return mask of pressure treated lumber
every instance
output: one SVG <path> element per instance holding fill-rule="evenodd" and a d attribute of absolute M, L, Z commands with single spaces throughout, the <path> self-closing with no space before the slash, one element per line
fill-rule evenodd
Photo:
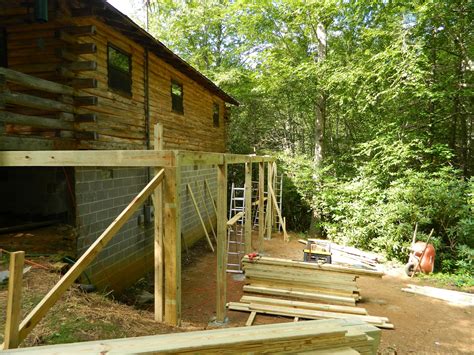
<path fill-rule="evenodd" d="M 244 285 L 243 290 L 245 292 L 276 296 L 283 296 L 292 298 L 309 300 L 316 301 L 322 301 L 327 302 L 331 304 L 344 305 L 355 306 L 356 300 L 352 297 L 341 296 L 335 295 L 331 295 L 326 293 L 312 292 L 305 291 L 297 289 L 291 289 L 271 287 L 258 286 L 250 285 Z"/>
<path fill-rule="evenodd" d="M 39 321 L 45 316 L 48 311 L 57 301 L 61 296 L 80 275 L 134 213 L 153 192 L 156 187 L 163 181 L 164 175 L 164 170 L 160 170 L 146 186 L 119 215 L 107 228 L 58 282 L 44 297 L 27 316 L 20 325 L 19 334 L 19 342 L 23 341 Z"/>
<path fill-rule="evenodd" d="M 156 321 L 162 322 L 164 318 L 164 289 L 163 285 L 164 279 L 164 268 L 163 237 L 164 233 L 163 206 L 163 186 L 161 183 L 155 190 L 152 196 L 153 197 L 154 215 L 154 316 Z M 155 151 L 160 151 L 164 149 L 163 132 L 163 126 L 157 123 L 154 127 L 154 147 Z M 154 167 L 155 174 L 159 173 L 159 168 Z"/>
<path fill-rule="evenodd" d="M 280 265 L 294 267 L 317 270 L 334 272 L 341 273 L 346 273 L 353 274 L 361 276 L 366 276 L 381 277 L 384 275 L 383 272 L 368 270 L 359 269 L 330 264 L 322 264 L 312 263 L 282 259 L 269 257 L 263 257 L 250 261 L 248 257 L 245 256 L 243 259 L 243 263 L 265 264 L 270 265 Z"/>
<path fill-rule="evenodd" d="M 189 183 L 188 182 L 187 187 L 189 192 L 193 203 L 194 207 L 199 219 L 209 245 L 212 251 L 213 253 L 214 251 L 214 247 L 211 240 L 205 224 L 198 206 L 192 189 Z"/>
<path fill-rule="evenodd" d="M 17 167 L 26 167 L 43 166 L 47 167 L 60 166 L 80 166 L 109 167 L 113 166 L 120 167 L 163 167 L 174 166 L 175 162 L 175 155 L 173 151 L 163 151 L 159 152 L 148 150 L 85 150 L 77 151 L 71 150 L 55 151 L 53 150 L 49 151 L 0 151 L 0 166 Z"/>
<path fill-rule="evenodd" d="M 203 353 L 210 354 L 233 353 L 312 353 L 320 350 L 322 354 L 337 354 L 341 348 L 350 348 L 364 354 L 375 354 L 378 346 L 377 336 L 381 333 L 377 328 L 360 322 L 341 319 L 332 319 L 289 323 L 284 323 L 247 327 L 229 328 L 149 336 L 133 338 L 115 339 L 17 349 L 11 353 L 34 353 L 38 355 L 56 353 L 72 353 L 77 354 L 96 353 L 120 353 L 124 354 L 137 353 Z"/>
<path fill-rule="evenodd" d="M 344 313 L 330 312 L 281 306 L 252 303 L 228 302 L 228 309 L 239 311 L 254 312 L 258 313 L 292 317 L 296 317 L 310 319 L 353 319 L 360 320 L 384 329 L 392 329 L 394 328 L 392 324 L 388 323 L 388 318 L 365 315 L 360 315 Z"/>
<path fill-rule="evenodd" d="M 259 165 L 258 195 L 259 209 L 258 232 L 258 250 L 261 254 L 263 252 L 264 242 L 265 228 L 264 197 L 264 183 L 265 175 L 264 177 L 265 170 L 265 166 L 263 162 L 260 162 Z"/>
<path fill-rule="evenodd" d="M 291 307 L 303 309 L 314 310 L 319 310 L 323 311 L 343 313 L 363 315 L 368 315 L 366 308 L 344 306 L 318 303 L 297 301 L 275 298 L 261 297 L 245 295 L 240 298 L 240 303 L 248 303 L 270 305 Z"/>
<path fill-rule="evenodd" d="M 216 276 L 217 280 L 216 291 L 216 322 L 224 322 L 226 318 L 226 293 L 227 289 L 226 280 L 227 250 L 226 251 L 227 231 L 227 164 L 220 164 L 217 168 L 217 250 L 216 254 L 217 262 L 217 269 Z"/>
<path fill-rule="evenodd" d="M 273 190 L 273 187 L 269 185 L 269 193 L 273 201 L 273 204 L 276 211 L 279 219 L 281 223 L 283 231 L 284 236 L 284 240 L 288 243 L 289 239 L 286 229 L 286 224 L 283 219 L 275 194 Z"/>
<path fill-rule="evenodd" d="M 164 169 L 165 177 L 163 188 L 164 218 L 164 272 L 164 321 L 170 325 L 180 325 L 181 319 L 181 196 L 180 192 L 181 180 L 181 170 L 179 166 L 179 157 L 177 157 L 178 166 Z"/>
<path fill-rule="evenodd" d="M 229 227 L 233 225 L 240 219 L 241 219 L 244 214 L 244 212 L 239 212 L 232 217 L 232 218 L 227 221 L 227 226 L 229 226 Z"/>
<path fill-rule="evenodd" d="M 272 199 L 268 196 L 266 208 L 265 212 L 266 232 L 266 240 L 270 240 L 272 236 L 272 227 L 273 219 L 272 221 L 273 209 L 273 203 Z M 267 166 L 267 194 L 270 194 L 270 190 L 273 183 L 273 174 L 272 163 L 268 161 Z"/>
<path fill-rule="evenodd" d="M 252 246 L 252 162 L 246 162 L 245 165 L 245 207 L 244 230 L 244 248 L 245 254 L 251 253 L 253 249 Z"/>
<path fill-rule="evenodd" d="M 21 304 L 23 273 L 24 259 L 25 253 L 21 251 L 10 253 L 9 280 L 8 284 L 7 305 L 6 319 L 5 324 L 4 349 L 8 349 L 17 348 L 20 342 L 19 335 L 19 327 L 21 318 Z"/>

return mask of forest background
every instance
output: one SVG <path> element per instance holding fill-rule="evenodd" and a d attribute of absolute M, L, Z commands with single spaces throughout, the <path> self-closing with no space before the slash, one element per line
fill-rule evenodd
<path fill-rule="evenodd" d="M 383 253 L 389 257 L 406 262 L 415 225 L 418 225 L 418 240 L 426 240 L 430 230 L 434 229 L 432 240 L 437 250 L 436 267 L 438 277 L 451 280 L 460 285 L 474 286 L 474 214 L 473 29 L 474 2 L 467 0 L 398 1 L 298 0 L 205 0 L 133 0 L 134 19 L 166 45 L 237 99 L 241 105 L 232 109 L 228 138 L 229 150 L 234 153 L 270 153 L 278 156 L 284 175 L 284 214 L 290 229 Z M 236 182 L 241 177 L 235 172 Z"/>

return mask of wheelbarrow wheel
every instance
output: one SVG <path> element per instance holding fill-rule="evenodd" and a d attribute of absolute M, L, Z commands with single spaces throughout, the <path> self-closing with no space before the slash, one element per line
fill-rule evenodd
<path fill-rule="evenodd" d="M 411 262 L 410 262 L 406 264 L 404 269 L 406 274 L 410 277 L 414 274 L 416 266 L 416 264 Z"/>

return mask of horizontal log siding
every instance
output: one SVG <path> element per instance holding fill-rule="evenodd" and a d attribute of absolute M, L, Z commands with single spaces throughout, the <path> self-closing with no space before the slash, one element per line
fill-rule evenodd
<path fill-rule="evenodd" d="M 153 124 L 159 122 L 164 125 L 164 139 L 167 149 L 180 149 L 219 152 L 225 152 L 225 130 L 223 117 L 224 109 L 223 101 L 155 56 L 150 52 L 149 61 L 150 103 L 150 110 Z M 184 103 L 184 114 L 179 114 L 172 111 L 170 85 L 172 78 L 183 85 Z M 220 104 L 220 125 L 217 129 L 213 125 L 213 102 Z"/>

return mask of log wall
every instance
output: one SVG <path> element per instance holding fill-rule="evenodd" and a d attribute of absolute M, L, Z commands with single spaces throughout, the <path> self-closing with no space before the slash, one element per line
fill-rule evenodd
<path fill-rule="evenodd" d="M 58 0 L 50 2 L 50 21 L 44 24 L 32 22 L 32 8 L 28 9 L 23 1 L 15 0 L 8 3 L 8 10 L 0 9 L 9 16 L 0 16 L 0 27 L 6 30 L 8 42 L 7 48 L 9 68 L 45 79 L 73 86 L 78 90 L 77 96 L 90 96 L 98 98 L 94 105 L 81 105 L 75 114 L 97 114 L 93 122 L 83 122 L 73 117 L 75 132 L 66 138 L 74 138 L 77 143 L 76 149 L 141 149 L 154 148 L 148 133 L 155 123 L 162 123 L 164 127 L 164 141 L 168 149 L 181 149 L 220 152 L 225 152 L 225 104 L 223 100 L 155 55 L 151 50 L 147 55 L 144 48 L 119 30 L 108 25 L 98 16 L 73 17 L 69 2 Z M 107 56 L 108 42 L 132 56 L 132 96 L 116 92 L 108 87 Z M 17 125 L 9 125 L 6 133 L 32 137 L 41 137 L 55 140 L 66 137 L 57 130 Z M 175 113 L 171 108 L 171 79 L 183 84 L 184 102 L 184 114 Z M 94 26 L 95 33 L 83 36 L 73 36 L 67 29 L 72 26 Z M 213 103 L 220 105 L 220 127 L 213 126 Z M 47 112 L 30 110 L 27 114 L 52 118 L 58 117 Z M 59 99 L 50 95 L 39 95 L 53 99 Z M 148 71 L 145 61 L 148 56 Z M 144 86 L 148 80 L 148 91 Z M 78 64 L 83 69 L 76 69 Z M 20 108 L 14 107 L 15 113 Z M 39 149 L 45 145 L 38 144 Z"/>

